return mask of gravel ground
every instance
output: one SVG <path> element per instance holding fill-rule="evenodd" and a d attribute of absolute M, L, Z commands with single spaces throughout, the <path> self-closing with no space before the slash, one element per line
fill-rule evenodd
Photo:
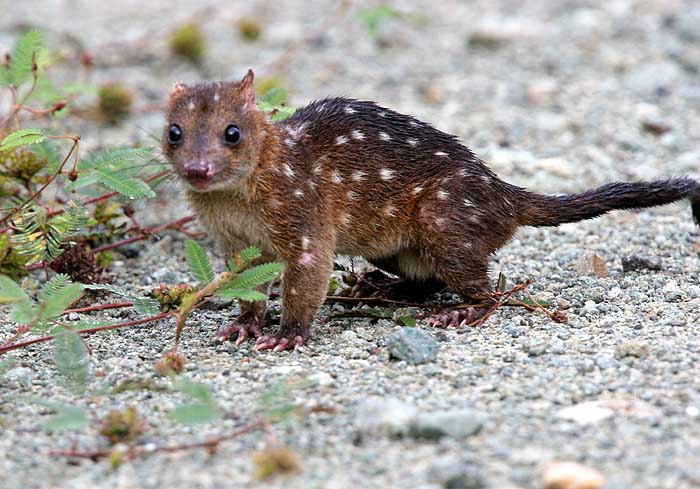
<path fill-rule="evenodd" d="M 554 229 L 523 229 L 493 261 L 493 271 L 503 271 L 512 283 L 532 278 L 532 292 L 567 312 L 569 324 L 558 324 L 541 314 L 503 308 L 481 328 L 432 330 L 422 321 L 417 325 L 440 344 L 436 360 L 418 366 L 388 358 L 387 337 L 401 327 L 392 320 L 326 319 L 342 306 L 325 306 L 305 352 L 256 353 L 250 345 L 211 344 L 216 327 L 235 316 L 235 310 L 195 312 L 185 332 L 186 375 L 210 386 L 220 406 L 235 416 L 196 428 L 171 424 L 166 413 L 185 398 L 167 392 L 130 391 L 108 397 L 74 398 L 61 386 L 46 343 L 8 354 L 16 364 L 0 378 L 0 484 L 3 488 L 162 487 L 214 488 L 227 487 L 344 488 L 352 487 L 539 488 L 545 464 L 554 460 L 575 461 L 603 472 L 607 489 L 700 487 L 700 372 L 697 361 L 700 326 L 700 239 L 686 203 L 650 211 L 623 213 Z M 95 52 L 96 66 L 90 75 L 71 67 L 56 69 L 55 76 L 94 82 L 117 79 L 135 88 L 138 114 L 118 128 L 103 128 L 87 121 L 72 122 L 87 146 L 148 140 L 148 132 L 159 134 L 163 118 L 158 110 L 174 81 L 240 77 L 250 65 L 265 77 L 276 60 L 287 60 L 281 74 L 294 106 L 328 94 L 373 99 L 456 134 L 510 181 L 543 192 L 577 191 L 608 181 L 700 174 L 700 6 L 692 0 L 539 1 L 493 0 L 394 3 L 398 9 L 415 15 L 385 22 L 374 37 L 358 19 L 356 6 L 346 18 L 332 20 L 324 35 L 280 58 L 301 37 L 320 30 L 339 8 L 332 2 L 289 0 L 262 5 L 218 5 L 214 2 L 122 2 L 113 3 L 80 1 L 16 2 L 1 8 L 0 47 L 10 45 L 19 27 L 35 24 L 44 30 L 52 48 L 70 53 L 79 44 Z M 50 449 L 105 449 L 95 426 L 76 434 L 48 435 L 37 428 L 50 416 L 46 409 L 21 400 L 33 396 L 78 404 L 98 418 L 114 407 L 136 405 L 150 428 L 140 442 L 155 445 L 199 440 L 231 430 L 256 414 L 260 392 L 284 377 L 309 380 L 291 395 L 300 406 L 327 408 L 275 428 L 276 441 L 291 448 L 301 460 L 301 472 L 256 483 L 250 454 L 264 447 L 264 436 L 254 432 L 223 444 L 212 457 L 201 451 L 160 454 L 110 469 L 106 462 L 72 463 L 45 455 Z M 134 378 L 157 379 L 151 365 L 173 341 L 172 323 L 91 336 L 94 390 Z M 186 279 L 180 236 L 138 246 L 138 258 L 119 258 L 110 269 L 117 284 L 144 291 L 149 281 Z M 211 50 L 199 69 L 168 57 L 165 39 L 173 25 L 194 17 L 201 20 Z M 175 188 L 138 211 L 143 222 L 156 222 L 185 213 Z M 262 18 L 263 39 L 249 45 L 238 40 L 232 21 L 246 14 Z M 623 270 L 623 258 L 646 254 L 660 262 L 660 269 Z M 590 273 L 593 253 L 606 264 L 607 277 Z M 0 336 L 7 336 L 14 327 L 3 320 Z"/>

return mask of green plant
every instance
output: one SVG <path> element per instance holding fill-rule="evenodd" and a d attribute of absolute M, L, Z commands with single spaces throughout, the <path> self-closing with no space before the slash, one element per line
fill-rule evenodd
<path fill-rule="evenodd" d="M 170 40 L 170 49 L 173 54 L 196 64 L 201 63 L 205 50 L 205 43 L 199 27 L 195 24 L 188 23 L 179 26 L 171 33 Z"/>
<path fill-rule="evenodd" d="M 100 86 L 98 93 L 98 109 L 100 117 L 106 124 L 117 124 L 126 118 L 130 113 L 133 100 L 133 95 L 131 91 L 123 85 L 118 83 L 108 83 Z"/>
<path fill-rule="evenodd" d="M 251 17 L 243 17 L 238 20 L 237 25 L 240 36 L 246 41 L 251 42 L 255 41 L 259 39 L 262 32 L 262 28 L 258 19 Z"/>

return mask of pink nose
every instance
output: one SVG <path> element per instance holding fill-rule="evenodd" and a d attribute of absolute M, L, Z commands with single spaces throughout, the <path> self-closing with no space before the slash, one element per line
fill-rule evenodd
<path fill-rule="evenodd" d="M 210 163 L 202 161 L 195 162 L 191 162 L 186 164 L 183 169 L 183 175 L 187 180 L 194 181 L 209 180 L 213 175 L 213 167 Z"/>

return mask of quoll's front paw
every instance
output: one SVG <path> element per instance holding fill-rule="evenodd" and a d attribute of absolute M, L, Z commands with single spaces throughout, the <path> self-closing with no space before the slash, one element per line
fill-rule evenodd
<path fill-rule="evenodd" d="M 482 308 L 466 307 L 468 308 L 459 308 L 449 309 L 433 315 L 428 319 L 428 325 L 432 327 L 442 328 L 455 327 L 459 327 L 461 328 L 475 321 L 484 315 L 486 310 Z"/>
<path fill-rule="evenodd" d="M 273 335 L 266 335 L 257 339 L 255 350 L 272 350 L 275 352 L 280 352 L 286 350 L 295 350 L 303 347 L 309 336 L 309 332 L 308 328 L 288 328 L 282 327 L 280 331 Z"/>
<path fill-rule="evenodd" d="M 263 322 L 258 320 L 245 319 L 240 317 L 228 325 L 221 327 L 217 332 L 217 341 L 224 342 L 231 339 L 236 334 L 238 335 L 234 344 L 239 345 L 242 343 L 252 335 L 257 339 L 262 337 L 262 332 Z"/>

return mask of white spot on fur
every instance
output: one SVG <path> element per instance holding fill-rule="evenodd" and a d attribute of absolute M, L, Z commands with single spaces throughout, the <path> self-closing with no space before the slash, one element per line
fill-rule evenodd
<path fill-rule="evenodd" d="M 408 138 L 407 140 L 406 138 L 406 143 L 410 145 L 411 146 L 415 146 L 418 144 L 418 140 L 414 138 Z"/>
<path fill-rule="evenodd" d="M 388 217 L 393 217 L 396 215 L 396 211 L 397 211 L 396 207 L 392 205 L 388 205 L 383 208 L 383 214 Z"/>
<path fill-rule="evenodd" d="M 318 113 L 322 112 L 325 108 L 325 104 L 321 104 L 316 110 Z"/>
<path fill-rule="evenodd" d="M 343 179 L 339 172 L 337 170 L 333 170 L 331 173 L 331 180 L 335 183 L 339 183 L 343 181 Z"/>
<path fill-rule="evenodd" d="M 290 295 L 297 295 L 297 293 L 296 289 L 292 287 L 291 289 L 290 287 Z"/>
<path fill-rule="evenodd" d="M 439 217 L 435 219 L 435 224 L 439 227 L 443 227 L 445 223 L 445 218 Z"/>
<path fill-rule="evenodd" d="M 383 180 L 389 180 L 393 178 L 394 176 L 395 171 L 390 169 L 385 168 L 381 168 L 379 174 L 380 172 L 380 178 Z"/>
<path fill-rule="evenodd" d="M 294 192 L 294 195 L 298 198 L 302 198 L 304 195 L 304 191 L 300 189 L 296 189 Z"/>
<path fill-rule="evenodd" d="M 307 250 L 309 246 L 310 242 L 310 238 L 306 236 L 302 236 L 301 241 L 302 248 L 303 250 Z"/>
<path fill-rule="evenodd" d="M 284 142 L 287 146 L 292 147 L 296 145 L 296 141 L 292 140 L 294 139 L 286 138 L 284 141 Z"/>
<path fill-rule="evenodd" d="M 347 136 L 343 135 L 339 136 L 337 136 L 335 140 L 335 145 L 341 145 L 347 143 L 349 139 L 348 138 Z"/>
<path fill-rule="evenodd" d="M 473 246 L 471 242 L 465 242 L 463 245 L 463 247 L 467 249 L 471 249 Z"/>
<path fill-rule="evenodd" d="M 417 127 L 419 124 L 415 121 L 411 120 L 410 122 L 409 120 L 409 124 L 414 127 Z"/>
<path fill-rule="evenodd" d="M 193 101 L 190 101 L 188 105 L 188 109 L 189 111 L 193 111 L 195 109 L 195 105 Z"/>
<path fill-rule="evenodd" d="M 350 220 L 350 218 L 348 214 L 344 212 L 339 217 L 340 224 L 345 225 L 349 224 Z"/>
<path fill-rule="evenodd" d="M 467 169 L 463 168 L 457 172 L 458 175 L 462 177 L 466 177 L 468 173 Z"/>
<path fill-rule="evenodd" d="M 355 170 L 357 171 L 354 171 L 351 177 L 352 180 L 358 182 L 364 180 L 365 172 L 360 170 Z"/>
<path fill-rule="evenodd" d="M 354 200 L 357 198 L 357 194 L 355 191 L 349 190 L 346 195 L 348 200 Z"/>
<path fill-rule="evenodd" d="M 218 103 L 220 100 L 220 96 L 218 92 L 216 92 L 213 98 L 214 103 Z"/>
<path fill-rule="evenodd" d="M 310 179 L 307 182 L 309 188 L 314 189 L 317 187 L 317 183 L 314 180 Z"/>
<path fill-rule="evenodd" d="M 474 214 L 468 217 L 468 221 L 472 223 L 473 224 L 478 224 L 481 222 L 479 216 L 476 214 Z"/>
<path fill-rule="evenodd" d="M 363 140 L 365 137 L 364 133 L 359 130 L 356 129 L 351 132 L 351 137 L 354 139 L 359 140 Z"/>
<path fill-rule="evenodd" d="M 487 175 L 482 175 L 481 178 L 485 183 L 490 184 L 492 183 L 491 177 Z"/>
<path fill-rule="evenodd" d="M 314 258 L 312 254 L 307 252 L 303 252 L 298 262 L 299 265 L 307 266 L 312 264 L 314 260 Z"/>
<path fill-rule="evenodd" d="M 347 105 L 344 110 L 346 114 L 353 114 L 356 112 L 352 107 L 351 105 Z"/>
<path fill-rule="evenodd" d="M 434 153 L 436 156 L 443 157 L 447 157 L 450 155 L 447 153 L 442 151 L 438 151 Z"/>
<path fill-rule="evenodd" d="M 447 200 L 449 193 L 443 190 L 439 190 L 436 195 L 439 200 Z"/>
<path fill-rule="evenodd" d="M 283 172 L 284 172 L 286 176 L 290 177 L 290 178 L 294 176 L 295 174 L 294 170 L 291 167 L 288 163 L 284 163 L 282 166 Z"/>
<path fill-rule="evenodd" d="M 317 175 L 321 174 L 321 173 L 323 169 L 322 163 L 319 159 L 314 166 L 313 171 L 313 173 Z"/>
<path fill-rule="evenodd" d="M 384 111 L 380 111 L 379 113 L 378 111 L 378 116 L 383 118 L 386 117 L 387 113 Z"/>
<path fill-rule="evenodd" d="M 383 141 L 390 141 L 391 139 L 390 135 L 385 132 L 381 131 L 379 134 L 379 138 Z"/>
<path fill-rule="evenodd" d="M 424 187 L 418 185 L 414 187 L 412 191 L 413 194 L 417 194 L 423 191 L 424 189 Z"/>
<path fill-rule="evenodd" d="M 466 207 L 470 208 L 475 207 L 475 205 L 470 199 L 466 198 L 463 199 L 463 203 Z"/>

